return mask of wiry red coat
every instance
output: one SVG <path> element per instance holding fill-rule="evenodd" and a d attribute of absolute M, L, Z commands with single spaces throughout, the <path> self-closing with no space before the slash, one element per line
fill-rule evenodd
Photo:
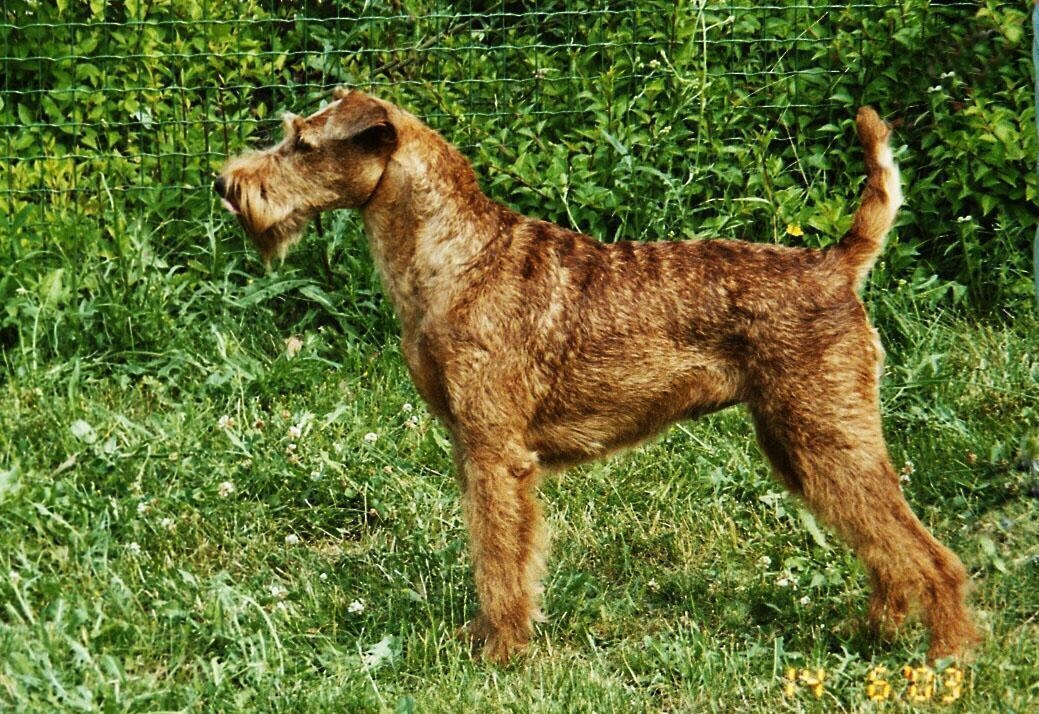
<path fill-rule="evenodd" d="M 281 144 L 228 162 L 215 186 L 267 259 L 282 257 L 314 214 L 347 206 L 361 211 L 382 282 L 401 322 L 403 352 L 417 389 L 452 435 L 481 608 L 469 631 L 488 657 L 504 661 L 528 641 L 538 608 L 546 538 L 534 492 L 540 473 L 595 458 L 650 437 L 672 423 L 742 402 L 750 410 L 761 446 L 780 480 L 851 545 L 869 568 L 874 586 L 869 616 L 877 626 L 892 630 L 916 604 L 931 632 L 931 658 L 958 653 L 978 637 L 964 604 L 967 577 L 961 562 L 926 531 L 904 500 L 882 436 L 877 390 L 883 352 L 857 292 L 879 254 L 901 201 L 899 175 L 888 145 L 888 128 L 872 109 L 862 108 L 856 120 L 869 176 L 851 230 L 834 247 L 822 251 L 723 240 L 606 244 L 549 223 L 519 215 L 485 197 L 468 162 L 436 132 L 396 106 L 358 92 L 340 90 L 334 102 L 307 118 L 287 115 Z"/>

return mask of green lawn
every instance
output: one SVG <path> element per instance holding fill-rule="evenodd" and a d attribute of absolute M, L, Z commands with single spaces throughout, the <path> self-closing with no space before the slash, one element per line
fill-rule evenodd
<path fill-rule="evenodd" d="M 20 329 L 5 332 L 0 388 L 0 709 L 22 711 L 770 711 L 872 710 L 866 678 L 886 666 L 897 708 L 910 707 L 902 666 L 921 664 L 927 639 L 917 626 L 892 643 L 874 643 L 862 631 L 868 587 L 861 565 L 771 480 L 743 412 L 735 409 L 673 429 L 653 444 L 548 481 L 542 490 L 554 535 L 543 623 L 527 656 L 504 669 L 474 662 L 454 634 L 476 608 L 448 445 L 407 379 L 390 318 L 355 230 L 322 246 L 312 239 L 277 272 L 265 276 L 228 223 L 200 229 L 193 259 L 171 266 L 148 252 L 160 238 L 132 232 L 123 258 L 81 260 L 56 250 L 44 261 L 15 263 Z M 982 322 L 928 308 L 904 288 L 867 294 L 889 352 L 883 400 L 892 456 L 905 474 L 907 496 L 926 524 L 963 556 L 976 585 L 972 606 L 989 637 L 968 665 L 957 702 L 927 705 L 937 711 L 1033 711 L 1039 698 L 1039 475 L 1017 468 L 1021 441 L 1039 427 L 1039 321 L 1027 314 Z M 951 694 L 951 671 L 941 669 L 934 699 Z M 819 700 L 808 679 L 819 668 L 826 672 Z M 786 695 L 784 674 L 793 667 L 797 681 Z"/>

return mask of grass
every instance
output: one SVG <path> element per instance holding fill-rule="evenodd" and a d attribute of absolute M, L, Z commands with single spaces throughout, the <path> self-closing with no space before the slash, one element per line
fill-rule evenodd
<path fill-rule="evenodd" d="M 454 635 L 476 607 L 445 435 L 421 406 L 396 347 L 393 320 L 380 296 L 354 224 L 339 222 L 324 244 L 311 240 L 281 270 L 264 276 L 255 263 L 229 226 L 210 223 L 179 239 L 180 264 L 159 259 L 161 234 L 130 225 L 117 254 L 108 239 L 54 241 L 77 249 L 13 252 L 0 383 L 0 708 L 21 711 L 796 711 L 871 710 L 866 679 L 879 665 L 888 668 L 898 710 L 911 708 L 900 667 L 922 662 L 927 640 L 918 626 L 891 644 L 874 643 L 861 630 L 868 587 L 860 564 L 771 480 L 742 412 L 733 410 L 674 428 L 653 444 L 547 482 L 543 490 L 554 538 L 545 614 L 529 656 L 504 669 L 474 662 Z M 1015 469 L 1020 443 L 1039 423 L 1039 322 L 1030 314 L 983 322 L 936 312 L 903 287 L 867 296 L 890 353 L 883 398 L 892 455 L 907 476 L 906 493 L 925 523 L 964 557 L 976 584 L 973 605 L 988 634 L 955 703 L 927 705 L 942 711 L 1027 711 L 1039 697 L 1039 525 L 1036 474 Z M 785 672 L 826 670 L 821 699 L 803 679 L 785 696 Z"/>

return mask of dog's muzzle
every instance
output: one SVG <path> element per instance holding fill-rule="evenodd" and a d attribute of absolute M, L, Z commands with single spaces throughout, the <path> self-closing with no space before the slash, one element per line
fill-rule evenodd
<path fill-rule="evenodd" d="M 214 190 L 221 199 L 222 205 L 231 213 L 235 215 L 241 214 L 238 208 L 227 196 L 228 186 L 224 176 L 218 176 L 214 181 L 213 186 Z"/>

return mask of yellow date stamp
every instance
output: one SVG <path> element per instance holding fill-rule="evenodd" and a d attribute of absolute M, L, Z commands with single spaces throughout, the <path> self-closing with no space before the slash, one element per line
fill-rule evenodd
<path fill-rule="evenodd" d="M 958 701 L 963 696 L 965 672 L 954 665 L 937 671 L 925 665 L 914 666 L 908 664 L 894 671 L 881 664 L 872 668 L 865 674 L 865 695 L 870 702 L 881 702 L 899 700 L 915 703 L 935 702 L 949 704 Z M 784 696 L 790 698 L 801 694 L 821 699 L 826 692 L 827 673 L 824 668 L 791 668 L 785 671 L 782 683 Z"/>

